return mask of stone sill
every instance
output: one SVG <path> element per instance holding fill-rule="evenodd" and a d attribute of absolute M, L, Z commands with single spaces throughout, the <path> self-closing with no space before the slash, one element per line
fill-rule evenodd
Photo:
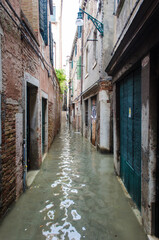
<path fill-rule="evenodd" d="M 154 237 L 156 236 L 147 235 L 148 239 L 149 240 L 159 240 L 159 238 Z"/>

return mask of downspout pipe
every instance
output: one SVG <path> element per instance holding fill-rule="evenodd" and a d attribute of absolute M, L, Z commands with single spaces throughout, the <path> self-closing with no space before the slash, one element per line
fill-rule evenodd
<path fill-rule="evenodd" d="M 27 170 L 26 157 L 26 153 L 25 155 L 26 151 L 26 141 L 24 138 L 23 143 L 23 192 L 27 191 L 26 190 L 26 176 Z"/>

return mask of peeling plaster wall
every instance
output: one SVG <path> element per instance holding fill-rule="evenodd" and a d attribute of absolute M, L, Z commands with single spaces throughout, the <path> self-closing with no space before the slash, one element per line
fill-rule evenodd
<path fill-rule="evenodd" d="M 16 116 L 16 198 L 18 198 L 21 194 L 23 190 L 23 171 L 22 160 L 23 154 L 22 150 L 23 142 L 23 114 L 21 113 L 17 113 Z"/>
<path fill-rule="evenodd" d="M 123 5 L 119 14 L 120 15 L 115 17 L 114 27 L 115 25 L 114 34 L 114 46 L 117 41 L 121 33 L 122 33 L 122 36 L 117 45 L 118 46 L 126 32 L 131 24 L 137 13 L 140 7 L 144 0 L 125 0 Z M 123 29 L 127 21 L 128 21 L 128 22 L 124 30 L 124 32 Z M 130 20 L 129 18 L 130 14 L 131 14 Z M 132 11 L 132 15 L 131 13 Z M 129 21 L 127 20 L 129 19 Z M 123 33 L 121 32 L 123 31 Z"/>
<path fill-rule="evenodd" d="M 106 78 L 107 76 L 106 71 L 105 73 L 105 68 L 108 64 L 112 56 L 111 57 L 111 53 L 113 46 L 114 28 L 114 19 L 115 17 L 113 16 L 114 6 L 114 1 L 106 1 L 104 0 L 103 3 L 103 19 L 104 31 L 104 35 L 102 39 L 102 58 L 103 60 L 101 64 L 101 69 L 102 78 Z"/>
<path fill-rule="evenodd" d="M 118 120 L 120 116 L 119 104 L 117 103 L 119 103 L 118 99 L 119 99 L 118 93 L 118 89 L 116 84 L 114 84 L 113 87 L 113 138 L 114 146 L 113 144 L 114 150 L 113 148 L 114 158 L 114 167 L 116 172 L 119 177 L 120 173 L 120 156 L 119 152 L 120 146 L 120 138 L 119 131 L 120 129 L 119 120 Z"/>
<path fill-rule="evenodd" d="M 157 94 L 158 96 L 157 87 L 157 83 L 158 79 L 155 74 L 155 66 L 156 64 L 151 53 L 142 60 L 142 210 L 143 224 L 148 234 L 154 234 L 154 216 L 156 196 L 156 173 L 157 139 Z"/>
<path fill-rule="evenodd" d="M 91 40 L 94 39 L 94 32 L 96 28 L 95 27 L 91 21 L 87 19 L 87 15 L 85 13 L 84 15 L 84 29 L 83 44 L 84 42 L 83 49 L 83 66 L 84 64 L 83 71 L 83 91 L 84 91 L 88 88 L 100 78 L 101 74 L 101 68 L 103 59 L 102 56 L 102 50 L 103 52 L 102 45 L 102 41 L 103 41 L 98 30 L 97 31 L 96 51 L 96 57 L 95 59 L 94 48 L 93 50 L 94 46 L 95 43 Z M 97 15 L 97 2 L 95 0 L 87 2 L 87 3 L 85 11 L 89 13 L 91 15 L 96 18 L 100 21 L 102 21 L 102 15 L 100 11 Z M 86 69 L 86 52 L 88 48 L 88 59 L 87 72 Z M 90 38 L 90 41 L 86 41 L 89 40 Z"/>
<path fill-rule="evenodd" d="M 100 149 L 103 150 L 110 151 L 110 105 L 108 93 L 106 90 L 103 90 L 99 92 L 100 111 L 100 144 Z"/>

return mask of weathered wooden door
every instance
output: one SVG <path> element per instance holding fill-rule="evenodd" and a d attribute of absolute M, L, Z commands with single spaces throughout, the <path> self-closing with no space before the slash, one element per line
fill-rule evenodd
<path fill-rule="evenodd" d="M 134 201 L 137 205 L 140 210 L 141 204 L 141 75 L 140 70 L 136 70 L 136 71 L 128 75 L 120 84 L 120 144 L 121 166 L 121 177 L 129 193 Z"/>

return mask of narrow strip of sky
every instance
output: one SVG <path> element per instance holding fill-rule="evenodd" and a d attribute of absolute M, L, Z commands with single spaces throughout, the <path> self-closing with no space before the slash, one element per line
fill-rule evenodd
<path fill-rule="evenodd" d="M 72 47 L 72 45 L 77 27 L 75 24 L 76 18 L 77 18 L 77 14 L 79 7 L 79 0 L 63 0 L 63 20 L 62 29 L 63 47 L 63 66 L 66 62 L 66 57 L 70 55 Z"/>

